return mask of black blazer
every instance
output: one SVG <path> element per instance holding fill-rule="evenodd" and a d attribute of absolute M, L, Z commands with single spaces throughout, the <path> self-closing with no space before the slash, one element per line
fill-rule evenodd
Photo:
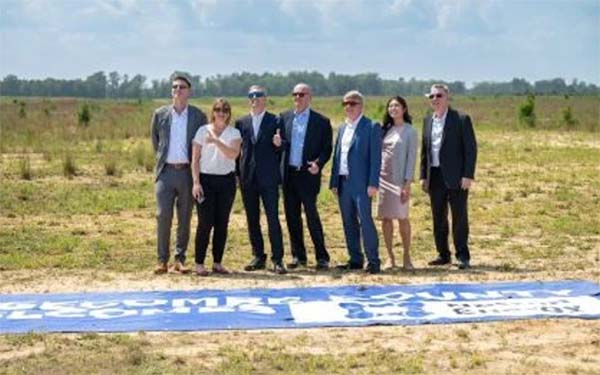
<path fill-rule="evenodd" d="M 469 115 L 457 111 L 449 107 L 448 110 L 442 136 L 442 145 L 440 151 L 440 166 L 443 178 L 448 189 L 459 189 L 462 176 L 463 177 L 474 179 L 477 154 L 477 145 L 472 123 Z M 424 119 L 423 125 L 421 155 L 421 164 L 420 179 L 425 179 L 429 185 L 430 178 L 432 114 Z"/>
<path fill-rule="evenodd" d="M 255 138 L 252 123 L 252 117 L 247 115 L 235 121 L 235 127 L 240 131 L 242 139 L 241 151 L 237 161 L 237 171 L 242 187 L 253 185 L 257 187 L 270 187 L 277 186 L 281 183 L 280 168 L 280 163 L 281 151 L 285 144 L 279 147 L 274 146 L 272 140 L 279 125 L 278 118 L 273 114 L 266 111 L 259 129 L 258 137 Z M 280 135 L 284 138 L 283 129 L 280 128 Z"/>
<path fill-rule="evenodd" d="M 302 157 L 302 169 L 308 168 L 309 162 L 317 160 L 319 167 L 319 173 L 315 175 L 307 174 L 307 187 L 317 193 L 319 192 L 321 183 L 321 173 L 325 165 L 330 159 L 332 151 L 332 128 L 330 119 L 310 109 L 305 136 Z M 290 110 L 281 114 L 280 117 L 281 126 L 285 131 L 285 139 L 287 140 L 283 152 L 281 166 L 281 173 L 284 183 L 287 179 L 292 137 L 292 132 L 294 115 L 294 111 Z"/>

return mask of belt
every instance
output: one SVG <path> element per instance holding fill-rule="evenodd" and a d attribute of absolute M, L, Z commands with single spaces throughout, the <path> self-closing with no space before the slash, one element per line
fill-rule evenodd
<path fill-rule="evenodd" d="M 339 175 L 339 179 L 345 181 L 347 181 L 349 179 L 349 175 Z"/>
<path fill-rule="evenodd" d="M 189 168 L 190 164 L 188 163 L 167 163 L 166 165 L 173 168 L 177 170 L 183 170 Z"/>
<path fill-rule="evenodd" d="M 300 172 L 307 169 L 303 166 L 293 166 L 289 165 L 288 167 L 288 171 L 291 172 Z"/>

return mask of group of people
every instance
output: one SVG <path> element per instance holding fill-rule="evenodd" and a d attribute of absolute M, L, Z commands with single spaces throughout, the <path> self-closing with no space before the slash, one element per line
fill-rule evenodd
<path fill-rule="evenodd" d="M 331 262 L 317 205 L 323 168 L 333 156 L 329 187 L 338 199 L 349 259 L 335 268 L 350 270 L 364 270 L 372 274 L 381 272 L 378 235 L 371 210 L 373 198 L 378 197 L 377 218 L 381 220 L 383 236 L 388 255 L 386 267 L 397 267 L 393 247 L 394 224 L 397 220 L 403 246 L 402 268 L 413 269 L 410 254 L 411 230 L 409 219 L 409 204 L 417 157 L 418 141 L 406 100 L 400 96 L 389 98 L 381 125 L 363 115 L 365 97 L 354 89 L 343 96 L 342 104 L 346 117 L 341 125 L 334 145 L 331 121 L 311 108 L 312 93 L 309 85 L 300 82 L 292 90 L 294 108 L 277 116 L 267 111 L 267 91 L 263 86 L 253 85 L 248 90 L 249 114 L 233 121 L 230 102 L 220 97 L 213 102 L 209 119 L 200 109 L 188 103 L 192 89 L 191 80 L 181 74 L 172 78 L 172 104 L 156 109 L 151 120 L 151 138 L 156 155 L 155 182 L 157 205 L 157 274 L 170 272 L 187 273 L 193 270 L 185 265 L 193 205 L 197 206 L 198 222 L 195 241 L 195 273 L 201 277 L 211 274 L 205 264 L 206 255 L 212 233 L 212 273 L 225 274 L 231 273 L 222 263 L 227 237 L 228 225 L 238 183 L 245 211 L 252 254 L 252 260 L 244 267 L 245 272 L 266 269 L 267 259 L 261 228 L 261 201 L 266 217 L 271 253 L 272 271 L 284 275 L 288 270 L 307 266 L 307 251 L 304 239 L 302 213 L 303 209 L 315 253 L 317 270 L 328 270 Z M 427 95 L 434 112 L 423 120 L 420 172 L 421 188 L 430 195 L 437 258 L 428 263 L 433 266 L 450 264 L 448 206 L 452 216 L 452 231 L 459 269 L 470 268 L 468 209 L 467 205 L 468 191 L 474 179 L 477 145 L 470 117 L 449 107 L 449 91 L 447 85 L 435 84 Z M 284 209 L 293 260 L 284 266 L 284 246 L 279 214 L 280 185 L 283 193 Z M 177 235 L 173 262 L 169 267 L 171 226 L 175 207 L 177 212 Z"/>

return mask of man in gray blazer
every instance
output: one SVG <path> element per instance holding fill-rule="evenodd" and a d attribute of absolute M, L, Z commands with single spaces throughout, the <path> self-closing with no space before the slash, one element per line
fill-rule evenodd
<path fill-rule="evenodd" d="M 200 109 L 188 104 L 188 100 L 191 95 L 191 80 L 183 75 L 174 75 L 172 79 L 172 104 L 158 108 L 153 115 L 151 123 L 151 136 L 157 162 L 155 169 L 155 188 L 157 203 L 157 247 L 158 263 L 154 271 L 155 274 L 162 274 L 168 271 L 179 273 L 186 273 L 191 270 L 184 265 L 190 233 L 190 224 L 193 205 L 192 188 L 192 179 L 190 167 L 192 149 L 191 144 L 192 140 L 200 126 L 207 124 L 207 117 Z M 174 205 L 177 209 L 177 235 L 174 262 L 169 270 L 168 265 L 170 254 L 169 244 Z"/>

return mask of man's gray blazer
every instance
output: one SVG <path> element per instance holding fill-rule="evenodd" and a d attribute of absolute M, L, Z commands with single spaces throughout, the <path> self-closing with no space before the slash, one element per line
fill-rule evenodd
<path fill-rule="evenodd" d="M 172 111 L 173 105 L 166 105 L 155 110 L 152 117 L 151 126 L 151 136 L 156 159 L 155 174 L 155 179 L 157 179 L 166 164 L 166 160 L 169 147 L 170 134 L 170 130 L 172 119 Z M 188 104 L 187 144 L 188 146 L 188 157 L 191 162 L 192 148 L 191 143 L 199 127 L 208 123 L 206 115 L 198 108 Z"/>

